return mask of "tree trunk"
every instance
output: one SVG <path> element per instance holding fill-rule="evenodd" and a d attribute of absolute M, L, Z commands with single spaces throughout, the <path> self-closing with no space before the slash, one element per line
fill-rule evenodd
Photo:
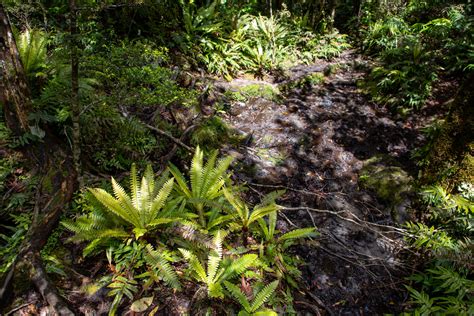
<path fill-rule="evenodd" d="M 73 127 L 72 132 L 73 154 L 74 167 L 78 177 L 79 184 L 82 184 L 81 156 L 80 137 L 80 112 L 79 89 L 79 64 L 77 48 L 77 15 L 76 0 L 69 0 L 70 14 L 70 31 L 71 39 L 70 43 L 71 61 L 71 101 L 72 119 Z"/>
<path fill-rule="evenodd" d="M 30 92 L 28 88 L 26 78 L 12 31 L 10 25 L 9 20 L 1 4 L 0 5 L 0 101 L 4 112 L 6 123 L 13 133 L 14 136 L 20 136 L 29 131 L 28 117 L 31 107 Z"/>
<path fill-rule="evenodd" d="M 43 142 L 30 144 L 25 150 L 25 154 L 29 161 L 30 165 L 40 173 L 42 179 L 38 187 L 36 204 L 31 225 L 17 257 L 0 289 L 0 302 L 4 303 L 6 294 L 11 294 L 9 290 L 16 279 L 23 281 L 25 278 L 29 278 L 54 311 L 60 315 L 74 315 L 47 276 L 41 260 L 40 251 L 45 244 L 52 230 L 56 227 L 61 213 L 71 199 L 76 186 L 76 177 L 69 153 L 65 151 L 65 147 L 46 127 Z M 7 127 L 18 137 L 29 130 L 28 121 L 28 116 L 31 110 L 31 98 L 26 79 L 8 18 L 1 3 L 0 6 L 0 99 L 3 105 Z"/>

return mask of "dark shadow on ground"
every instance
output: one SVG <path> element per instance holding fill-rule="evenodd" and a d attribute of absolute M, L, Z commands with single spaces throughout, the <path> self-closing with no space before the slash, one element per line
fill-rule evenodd
<path fill-rule="evenodd" d="M 410 270 L 404 266 L 401 254 L 402 237 L 388 227 L 376 225 L 395 225 L 389 208 L 378 200 L 372 192 L 362 189 L 359 183 L 359 175 L 365 160 L 374 156 L 388 157 L 387 161 L 412 172 L 416 169 L 410 159 L 411 151 L 424 140 L 418 128 L 397 119 L 393 115 L 370 102 L 358 91 L 356 83 L 365 73 L 356 69 L 355 64 L 365 62 L 358 56 L 350 52 L 329 63 L 325 62 L 307 69 L 318 71 L 336 64 L 339 71 L 325 78 L 325 83 L 317 85 L 304 84 L 291 88 L 280 103 L 257 98 L 245 103 L 233 105 L 235 115 L 229 115 L 226 119 L 235 128 L 251 136 L 251 143 L 236 149 L 227 149 L 239 158 L 236 174 L 240 180 L 248 182 L 255 192 L 263 192 L 286 187 L 288 192 L 280 204 L 294 208 L 285 212 L 287 219 L 280 219 L 278 224 L 281 231 L 292 229 L 293 225 L 303 227 L 315 225 L 322 234 L 316 242 L 294 248 L 306 264 L 303 269 L 303 281 L 306 295 L 299 294 L 296 300 L 304 302 L 297 306 L 301 312 L 312 312 L 305 304 L 313 304 L 327 314 L 359 315 L 402 312 L 406 295 L 400 284 L 402 279 Z M 286 85 L 310 73 L 297 68 L 292 78 L 282 81 Z"/>

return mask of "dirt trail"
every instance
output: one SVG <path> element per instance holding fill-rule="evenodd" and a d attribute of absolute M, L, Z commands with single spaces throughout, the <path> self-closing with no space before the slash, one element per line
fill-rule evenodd
<path fill-rule="evenodd" d="M 240 170 L 236 175 L 242 180 L 248 182 L 256 193 L 285 187 L 288 193 L 280 203 L 288 207 L 279 221 L 279 230 L 284 231 L 296 226 L 301 227 L 315 225 L 321 234 L 317 241 L 300 246 L 295 249 L 307 265 L 303 267 L 303 294 L 295 296 L 295 307 L 303 313 L 315 314 L 315 310 L 307 304 L 315 306 L 324 314 L 349 315 L 368 315 L 400 311 L 406 298 L 400 288 L 400 277 L 409 271 L 400 258 L 400 252 L 403 247 L 402 237 L 394 228 L 384 226 L 396 226 L 395 222 L 405 219 L 405 209 L 409 200 L 405 199 L 396 205 L 391 205 L 377 197 L 372 191 L 362 187 L 360 177 L 366 160 L 373 157 L 381 157 L 381 164 L 395 166 L 406 171 L 414 170 L 409 158 L 411 152 L 422 140 L 419 130 L 401 121 L 397 121 L 391 114 L 368 101 L 359 91 L 356 84 L 366 73 L 362 70 L 367 62 L 350 50 L 330 62 L 322 62 L 312 66 L 299 66 L 291 70 L 287 79 L 272 84 L 285 91 L 281 103 L 258 98 L 251 99 L 244 103 L 235 102 L 225 119 L 234 128 L 250 136 L 247 145 L 227 150 L 238 157 Z M 303 79 L 317 72 L 327 72 L 323 84 L 313 84 Z M 245 80 L 227 85 L 245 86 Z"/>

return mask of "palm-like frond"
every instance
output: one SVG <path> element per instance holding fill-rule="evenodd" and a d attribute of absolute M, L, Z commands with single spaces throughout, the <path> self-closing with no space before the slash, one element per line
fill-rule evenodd
<path fill-rule="evenodd" d="M 206 207 L 222 195 L 222 191 L 225 181 L 225 175 L 232 161 L 232 157 L 228 157 L 221 159 L 216 166 L 217 155 L 217 151 L 212 154 L 204 166 L 204 153 L 198 146 L 193 157 L 189 173 L 190 187 L 186 179 L 176 166 L 170 164 L 169 169 L 175 178 L 177 183 L 176 187 L 176 191 L 182 195 L 193 208 L 199 216 L 199 222 L 202 228 L 208 229 L 206 217 Z"/>
<path fill-rule="evenodd" d="M 179 250 L 189 265 L 191 272 L 191 274 L 197 281 L 205 284 L 207 288 L 209 297 L 223 297 L 222 286 L 222 282 L 241 274 L 256 263 L 257 255 L 253 254 L 248 254 L 234 260 L 231 260 L 230 263 L 223 264 L 222 242 L 226 234 L 222 231 L 218 231 L 215 235 L 213 241 L 213 246 L 209 253 L 207 260 L 207 271 L 205 271 L 204 266 L 199 260 L 191 251 L 181 248 Z"/>
<path fill-rule="evenodd" d="M 159 225 L 167 224 L 179 220 L 177 212 L 182 210 L 176 208 L 176 203 L 166 203 L 174 185 L 174 179 L 168 179 L 163 176 L 156 182 L 153 171 L 150 165 L 139 183 L 135 165 L 132 165 L 130 177 L 130 196 L 126 191 L 114 178 L 111 179 L 113 192 L 113 196 L 105 190 L 98 188 L 90 188 L 92 211 L 87 215 L 79 217 L 75 222 L 64 220 L 63 225 L 70 230 L 76 233 L 76 240 L 93 240 L 99 238 L 119 238 L 128 237 L 132 231 L 137 239 Z"/>
<path fill-rule="evenodd" d="M 315 228 L 303 228 L 301 229 L 296 229 L 282 235 L 277 239 L 280 241 L 284 241 L 302 238 L 312 237 L 316 237 L 318 234 Z"/>
<path fill-rule="evenodd" d="M 238 221 L 230 225 L 235 228 L 241 227 L 246 230 L 252 223 L 264 218 L 267 215 L 278 212 L 277 211 L 281 208 L 273 202 L 268 202 L 262 203 L 256 206 L 250 214 L 249 207 L 241 200 L 234 194 L 224 188 L 223 191 L 225 197 L 232 207 L 235 212 L 235 218 L 236 216 Z M 265 232 L 268 234 L 268 230 Z"/>
<path fill-rule="evenodd" d="M 27 29 L 19 35 L 16 42 L 20 56 L 25 72 L 28 77 L 32 77 L 35 73 L 41 70 L 45 65 L 47 54 L 47 43 L 48 41 L 47 36 L 44 32 L 37 30 L 33 30 Z"/>
<path fill-rule="evenodd" d="M 260 218 L 262 218 L 267 215 L 273 213 L 274 213 L 280 209 L 281 208 L 277 205 L 275 204 L 271 204 L 266 206 L 254 208 L 254 209 L 249 218 L 249 224 L 253 223 L 255 221 Z"/>
<path fill-rule="evenodd" d="M 224 284 L 227 289 L 230 293 L 238 302 L 244 309 L 245 311 L 249 313 L 251 312 L 251 308 L 250 303 L 245 295 L 240 289 L 240 288 L 233 284 L 227 281 L 224 281 Z"/>
<path fill-rule="evenodd" d="M 233 259 L 231 263 L 225 270 L 222 278 L 224 279 L 228 279 L 233 277 L 242 273 L 252 266 L 256 265 L 258 258 L 259 257 L 255 254 L 246 254 L 234 260 Z"/>
<path fill-rule="evenodd" d="M 279 281 L 277 280 L 272 282 L 263 288 L 256 296 L 251 306 L 251 312 L 254 312 L 258 310 L 270 297 L 274 292 L 278 286 Z"/>
<path fill-rule="evenodd" d="M 93 188 L 95 189 L 90 189 L 90 191 L 98 201 L 102 203 L 109 211 L 121 218 L 127 222 L 135 226 L 139 226 L 138 220 L 136 222 L 136 217 L 128 213 L 126 209 L 123 208 L 119 201 L 118 201 L 107 192 L 105 190 L 98 188 Z"/>
<path fill-rule="evenodd" d="M 162 256 L 160 252 L 153 249 L 151 245 L 148 244 L 146 248 L 147 254 L 145 257 L 147 263 L 151 265 L 153 269 L 157 269 L 159 272 L 159 274 L 165 283 L 175 289 L 181 289 L 181 286 L 179 282 L 178 277 L 175 271 L 168 261 Z"/>
<path fill-rule="evenodd" d="M 260 308 L 271 296 L 274 292 L 278 286 L 279 281 L 277 280 L 272 282 L 259 291 L 251 304 L 245 295 L 240 289 L 240 288 L 230 282 L 224 281 L 225 286 L 229 292 L 237 301 L 243 308 L 246 313 L 239 313 L 239 315 L 243 314 L 258 315 L 275 315 L 274 311 L 263 311 L 259 313 L 256 313 Z"/>
<path fill-rule="evenodd" d="M 208 279 L 207 276 L 206 272 L 203 266 L 195 255 L 189 251 L 185 249 L 179 248 L 179 250 L 182 254 L 184 258 L 188 261 L 193 273 L 195 273 L 197 281 L 198 280 L 199 281 L 207 284 Z"/>
<path fill-rule="evenodd" d="M 203 160 L 204 155 L 202 151 L 198 146 L 193 157 L 190 170 L 191 189 L 193 197 L 197 198 L 201 197 L 201 193 L 204 174 L 203 169 Z"/>

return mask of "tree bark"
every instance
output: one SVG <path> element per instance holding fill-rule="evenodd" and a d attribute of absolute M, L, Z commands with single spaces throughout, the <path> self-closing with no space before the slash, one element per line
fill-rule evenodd
<path fill-rule="evenodd" d="M 17 258 L 0 289 L 0 302 L 4 303 L 6 294 L 11 294 L 7 291 L 15 282 L 15 278 L 22 279 L 27 278 L 31 280 L 45 300 L 60 315 L 74 315 L 47 276 L 41 260 L 40 251 L 45 244 L 51 232 L 56 226 L 62 211 L 71 199 L 76 186 L 76 177 L 69 153 L 65 151 L 66 147 L 45 127 L 45 136 L 40 143 L 34 143 L 25 148 L 25 155 L 32 167 L 36 169 L 43 176 L 38 188 L 38 196 L 32 222 L 24 242 L 21 247 Z M 12 130 L 14 135 L 19 136 L 29 131 L 28 116 L 31 110 L 31 96 L 8 18 L 1 3 L 0 6 L 0 100 L 3 106 L 7 127 Z"/>
<path fill-rule="evenodd" d="M 81 186 L 82 182 L 81 157 L 80 137 L 81 139 L 80 130 L 80 116 L 79 85 L 79 64 L 77 48 L 77 9 L 75 0 L 69 0 L 70 14 L 70 34 L 71 38 L 70 42 L 71 62 L 71 101 L 72 119 L 73 127 L 72 132 L 73 154 L 74 167 L 78 177 L 78 181 Z"/>
<path fill-rule="evenodd" d="M 6 123 L 13 133 L 14 136 L 20 136 L 29 131 L 28 116 L 31 108 L 30 91 L 29 91 L 26 78 L 12 31 L 9 20 L 1 4 L 0 5 L 0 96 L 0 101 L 4 112 Z"/>

